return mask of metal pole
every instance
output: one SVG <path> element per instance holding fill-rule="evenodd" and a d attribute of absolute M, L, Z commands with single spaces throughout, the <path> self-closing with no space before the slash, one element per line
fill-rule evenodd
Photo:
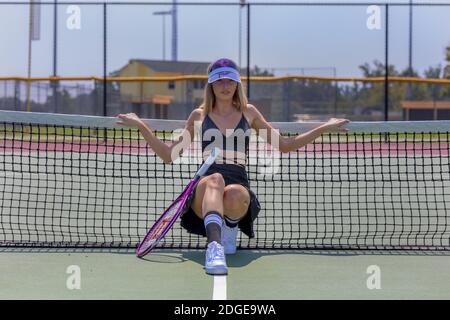
<path fill-rule="evenodd" d="M 412 0 L 410 0 L 409 5 L 409 51 L 408 62 L 409 60 L 408 69 L 408 76 L 411 77 L 413 76 L 412 61 L 412 23 L 413 13 Z M 408 100 L 412 100 L 412 86 L 410 82 L 408 82 L 406 95 Z"/>
<path fill-rule="evenodd" d="M 241 65 L 241 46 L 242 38 L 242 20 L 241 22 L 242 16 L 241 7 L 239 7 L 239 23 L 238 40 L 238 63 L 240 67 Z"/>
<path fill-rule="evenodd" d="M 247 95 L 250 100 L 251 95 L 251 91 L 250 86 L 251 86 L 250 75 L 250 3 L 247 3 Z"/>
<path fill-rule="evenodd" d="M 166 47 L 165 41 L 166 37 L 165 26 L 165 15 L 163 15 L 163 59 L 165 62 L 166 58 L 166 51 L 165 47 Z"/>
<path fill-rule="evenodd" d="M 175 0 L 173 0 L 172 17 L 172 61 L 177 61 L 177 14 L 177 1 Z"/>
<path fill-rule="evenodd" d="M 107 114 L 107 61 L 107 5 L 105 2 L 103 5 L 103 24 L 104 32 L 103 36 L 104 40 L 103 47 L 103 57 L 104 61 L 103 68 L 103 115 L 106 116 Z"/>
<path fill-rule="evenodd" d="M 32 35 L 33 15 L 32 13 L 33 9 L 33 5 L 32 1 L 30 1 L 29 10 L 29 29 L 28 50 L 28 62 L 27 75 L 28 75 L 26 95 L 26 111 L 29 112 L 31 111 L 30 100 L 31 80 L 30 82 L 31 72 L 32 48 Z"/>
<path fill-rule="evenodd" d="M 8 81 L 4 81 L 4 100 L 3 98 L 4 103 L 2 107 L 6 109 L 7 103 L 7 91 L 8 93 L 7 87 Z"/>
<path fill-rule="evenodd" d="M 22 111 L 21 109 L 20 92 L 20 85 L 21 85 L 19 80 L 14 80 L 14 106 L 16 111 Z"/>
<path fill-rule="evenodd" d="M 162 38 L 163 48 L 163 60 L 166 60 L 166 48 L 165 50 L 166 44 L 166 40 L 165 21 L 165 16 L 167 15 L 171 15 L 173 14 L 173 10 L 169 11 L 163 11 L 153 12 L 153 15 L 161 15 L 163 18 L 163 34 Z M 172 57 L 173 59 L 173 56 Z"/>
<path fill-rule="evenodd" d="M 389 6 L 387 3 L 385 6 L 385 65 L 384 98 L 384 105 L 385 103 L 384 110 L 384 117 L 385 121 L 388 121 L 389 119 L 388 113 L 389 109 L 389 59 L 388 61 L 389 53 L 389 36 L 388 38 L 389 33 L 388 31 L 389 25 L 388 21 L 389 11 Z"/>
<path fill-rule="evenodd" d="M 334 83 L 334 116 L 335 118 L 337 115 L 337 106 L 338 88 L 338 83 L 336 80 Z M 333 67 L 333 75 L 335 79 L 337 75 L 336 67 Z"/>
<path fill-rule="evenodd" d="M 413 11 L 412 0 L 410 0 L 409 11 L 409 75 L 412 76 L 412 31 L 413 23 L 412 25 L 413 15 Z"/>
<path fill-rule="evenodd" d="M 239 58 L 238 63 L 240 67 L 242 63 L 242 23 L 242 9 L 245 5 L 246 4 L 245 1 L 247 0 L 240 0 L 239 13 L 239 36 L 238 34 L 239 40 L 239 53 L 238 51 Z"/>
<path fill-rule="evenodd" d="M 53 77 L 57 77 L 57 20 L 57 0 L 55 0 L 54 3 L 54 13 L 53 44 Z M 58 83 L 59 82 L 55 81 L 52 83 L 53 89 L 53 97 L 54 109 L 54 113 L 58 113 L 58 100 L 57 91 Z"/>

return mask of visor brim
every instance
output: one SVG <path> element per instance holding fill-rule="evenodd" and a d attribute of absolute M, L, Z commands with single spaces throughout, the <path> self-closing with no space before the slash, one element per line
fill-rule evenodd
<path fill-rule="evenodd" d="M 219 80 L 224 79 L 229 79 L 239 83 L 241 83 L 240 76 L 235 73 L 229 72 L 222 72 L 217 74 L 211 75 L 208 79 L 208 83 L 212 83 Z"/>

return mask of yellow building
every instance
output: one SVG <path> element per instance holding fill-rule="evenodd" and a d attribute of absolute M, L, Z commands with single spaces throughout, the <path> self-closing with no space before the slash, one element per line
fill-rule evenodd
<path fill-rule="evenodd" d="M 128 110 L 136 113 L 142 117 L 148 118 L 171 119 L 186 119 L 190 112 L 201 103 L 203 96 L 203 90 L 206 80 L 190 80 L 188 81 L 146 82 L 119 82 L 120 97 L 122 105 L 128 106 Z M 209 63 L 199 62 L 151 60 L 131 59 L 130 62 L 112 75 L 121 77 L 154 76 L 206 75 Z"/>
<path fill-rule="evenodd" d="M 420 120 L 450 120 L 450 101 L 402 101 L 401 106 L 404 111 L 404 120 Z"/>

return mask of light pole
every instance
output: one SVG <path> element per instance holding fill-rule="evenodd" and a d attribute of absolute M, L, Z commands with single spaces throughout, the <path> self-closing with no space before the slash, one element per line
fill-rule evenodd
<path fill-rule="evenodd" d="M 412 0 L 410 0 L 409 5 L 409 58 L 408 56 L 409 64 L 408 68 L 409 70 L 409 76 L 412 76 L 412 37 L 413 19 L 413 9 Z"/>
<path fill-rule="evenodd" d="M 238 65 L 241 66 L 241 54 L 242 48 L 241 50 L 242 36 L 242 9 L 245 5 L 245 1 L 247 0 L 238 0 L 240 1 L 239 12 L 239 49 L 239 54 Z"/>
<path fill-rule="evenodd" d="M 57 77 L 57 24 L 58 26 L 57 22 L 58 14 L 57 16 L 58 9 L 57 0 L 54 0 L 54 10 L 53 15 L 54 13 L 53 34 L 53 77 Z M 57 94 L 58 90 L 58 86 L 59 82 L 57 81 L 52 81 L 51 83 L 53 94 L 54 113 L 58 113 L 58 98 Z"/>
<path fill-rule="evenodd" d="M 412 58 L 412 44 L 413 38 L 412 40 L 413 16 L 413 9 L 412 0 L 410 0 L 409 3 L 409 42 L 408 63 L 408 77 L 413 77 Z M 411 82 L 408 82 L 407 89 L 406 97 L 408 100 L 412 100 L 412 89 Z"/>
<path fill-rule="evenodd" d="M 163 60 L 166 60 L 165 39 L 166 38 L 165 31 L 165 24 L 166 26 L 165 20 L 165 16 L 167 15 L 171 15 L 172 13 L 171 9 L 170 11 L 162 11 L 154 12 L 153 15 L 161 15 L 163 18 L 163 36 L 162 34 L 163 42 Z"/>
<path fill-rule="evenodd" d="M 178 61 L 178 56 L 177 52 L 178 52 L 177 46 L 178 40 L 178 29 L 177 24 L 178 26 L 177 11 L 178 7 L 177 4 L 177 0 L 172 0 L 172 48 L 171 57 L 172 61 Z"/>

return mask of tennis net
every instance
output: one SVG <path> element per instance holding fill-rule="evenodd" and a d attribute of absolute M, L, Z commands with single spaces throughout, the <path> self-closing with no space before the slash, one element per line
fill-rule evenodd
<path fill-rule="evenodd" d="M 255 223 L 255 238 L 250 239 L 240 232 L 237 245 L 242 248 L 307 249 L 417 249 L 450 250 L 450 121 L 434 122 L 388 122 L 352 123 L 348 125 L 350 133 L 326 133 L 314 142 L 295 152 L 281 154 L 253 135 L 247 166 L 251 187 L 260 200 L 262 209 Z M 156 156 L 136 130 L 116 125 L 114 118 L 0 111 L 0 246 L 77 247 L 135 247 L 151 225 L 191 179 L 201 162 L 198 142 L 173 164 L 165 164 Z M 204 248 L 206 239 L 188 233 L 180 226 L 178 221 L 159 245 L 160 248 Z M 149 120 L 149 124 L 160 138 L 168 142 L 175 139 L 176 130 L 183 127 L 183 121 Z M 273 123 L 283 135 L 291 135 L 305 132 L 318 124 L 312 123 Z"/>

